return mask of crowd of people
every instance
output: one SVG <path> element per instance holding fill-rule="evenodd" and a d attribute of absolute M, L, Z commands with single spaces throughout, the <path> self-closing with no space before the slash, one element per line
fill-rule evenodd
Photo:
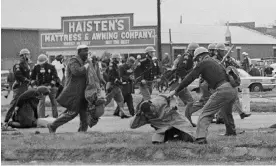
<path fill-rule="evenodd" d="M 12 88 L 14 96 L 4 122 L 6 126 L 20 128 L 37 127 L 37 118 L 45 118 L 45 97 L 49 96 L 52 107 L 52 116 L 57 119 L 47 125 L 50 133 L 55 133 L 58 127 L 70 121 L 79 115 L 80 119 L 79 132 L 86 132 L 88 128 L 96 125 L 104 113 L 105 108 L 113 98 L 117 105 L 114 115 L 123 119 L 133 117 L 130 127 L 134 129 L 149 123 L 156 131 L 153 135 L 152 140 L 153 143 L 162 143 L 171 140 L 179 140 L 201 144 L 207 144 L 207 138 L 208 128 L 215 117 L 217 122 L 224 123 L 226 127 L 225 136 L 232 136 L 237 134 L 233 117 L 232 112 L 237 111 L 242 119 L 251 116 L 243 111 L 238 96 L 239 77 L 235 69 L 241 67 L 233 57 L 229 56 L 232 48 L 227 48 L 224 43 L 210 44 L 208 48 L 201 47 L 196 43 L 189 43 L 187 50 L 183 55 L 179 55 L 173 63 L 172 72 L 170 76 L 170 92 L 167 96 L 161 94 L 156 97 L 152 97 L 153 83 L 161 81 L 161 66 L 155 54 L 156 50 L 150 46 L 145 49 L 145 53 L 136 58 L 129 57 L 122 61 L 120 55 L 115 53 L 110 56 L 105 56 L 100 59 L 94 54 L 89 53 L 89 48 L 85 45 L 79 45 L 75 56 L 69 59 L 68 64 L 63 64 L 63 55 L 58 55 L 55 60 L 50 64 L 46 55 L 42 54 L 38 56 L 36 66 L 31 70 L 28 64 L 28 59 L 30 52 L 28 49 L 22 49 L 19 54 L 20 62 L 13 67 L 15 81 Z M 199 101 L 195 101 L 191 93 L 187 88 L 196 78 L 200 78 L 199 88 L 202 95 Z M 140 93 L 142 96 L 142 101 L 134 108 L 132 95 L 136 84 L 139 86 Z M 179 97 L 185 106 L 185 114 L 180 113 L 178 109 L 178 104 L 175 96 Z M 191 118 L 192 114 L 199 110 L 203 110 L 196 125 Z M 64 112 L 58 115 L 57 103 L 66 108 Z M 190 134 L 190 126 L 197 127 L 195 137 Z M 126 102 L 129 112 L 123 107 Z"/>

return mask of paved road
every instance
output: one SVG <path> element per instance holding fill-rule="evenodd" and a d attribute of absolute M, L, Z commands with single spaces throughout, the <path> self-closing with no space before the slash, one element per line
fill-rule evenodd
<path fill-rule="evenodd" d="M 137 129 L 130 129 L 129 126 L 130 122 L 132 118 L 128 119 L 121 119 L 117 117 L 102 117 L 97 125 L 87 131 L 91 132 L 95 131 L 104 132 L 129 131 L 138 132 L 151 132 L 154 130 L 148 125 L 146 125 Z M 276 113 L 253 113 L 249 118 L 241 120 L 238 114 L 234 114 L 235 123 L 237 128 L 248 129 L 253 129 L 266 128 L 270 126 L 271 125 L 276 123 Z M 77 117 L 65 125 L 64 125 L 59 128 L 58 127 L 57 133 L 72 132 L 76 132 L 78 128 L 79 124 L 79 117 Z M 23 129 L 19 130 L 28 133 L 30 132 L 33 133 L 36 131 L 40 131 L 42 133 L 47 133 L 49 129 L 43 128 L 34 128 L 32 129 Z M 212 124 L 209 130 L 214 130 L 225 129 L 225 126 L 223 125 Z M 198 116 L 194 116 L 191 118 L 195 121 L 195 123 L 198 118 Z M 191 131 L 195 131 L 196 128 L 190 128 L 187 130 Z M 3 122 L 3 118 L 2 116 L 2 120 Z"/>

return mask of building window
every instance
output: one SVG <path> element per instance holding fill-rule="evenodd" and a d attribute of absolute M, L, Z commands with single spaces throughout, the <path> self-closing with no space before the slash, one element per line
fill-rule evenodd
<path fill-rule="evenodd" d="M 173 47 L 173 56 L 175 60 L 179 54 L 182 55 L 185 53 L 186 47 Z"/>

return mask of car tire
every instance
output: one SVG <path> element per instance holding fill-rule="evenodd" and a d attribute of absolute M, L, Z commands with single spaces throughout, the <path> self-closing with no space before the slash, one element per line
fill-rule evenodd
<path fill-rule="evenodd" d="M 259 92 L 263 91 L 263 88 L 261 84 L 255 84 L 251 85 L 251 89 L 250 87 L 251 91 L 252 92 Z"/>

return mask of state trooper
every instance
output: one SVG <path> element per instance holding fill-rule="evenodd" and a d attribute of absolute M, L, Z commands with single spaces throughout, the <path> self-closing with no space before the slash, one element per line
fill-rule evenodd
<path fill-rule="evenodd" d="M 30 54 L 30 51 L 27 49 L 25 48 L 20 51 L 19 55 L 20 59 L 18 64 L 17 62 L 13 67 L 13 71 L 15 79 L 15 81 L 12 87 L 13 93 L 13 98 L 10 104 L 11 105 L 13 105 L 15 101 L 16 102 L 18 97 L 26 91 L 28 90 L 28 88 L 30 81 L 30 67 L 28 63 Z"/>
<path fill-rule="evenodd" d="M 208 50 L 210 54 L 211 57 L 214 57 L 215 56 L 216 44 L 214 43 L 212 43 L 208 45 Z"/>
<path fill-rule="evenodd" d="M 232 112 L 232 108 L 235 101 L 238 97 L 237 90 L 229 83 L 227 74 L 225 70 L 222 65 L 220 65 L 217 61 L 210 57 L 207 49 L 203 47 L 198 47 L 195 51 L 194 61 L 198 62 L 192 70 L 184 79 L 181 83 L 176 89 L 175 91 L 170 92 L 169 96 L 172 96 L 180 92 L 197 78 L 201 75 L 202 79 L 204 79 L 208 84 L 210 88 L 214 90 L 214 91 L 202 109 L 202 112 L 199 118 L 197 126 L 196 137 L 195 143 L 200 144 L 207 144 L 206 136 L 207 137 L 208 128 L 212 120 L 214 115 L 220 110 L 222 110 L 225 122 L 226 130 L 225 135 L 236 135 L 236 131 L 233 117 Z"/>
<path fill-rule="evenodd" d="M 135 58 L 133 57 L 129 57 L 125 63 L 119 67 L 119 72 L 122 83 L 122 87 L 121 87 L 124 100 L 124 103 L 126 103 L 129 111 L 130 115 L 134 116 L 135 110 L 134 110 L 132 93 L 134 93 L 134 72 L 134 68 Z"/>
<path fill-rule="evenodd" d="M 178 78 L 178 82 L 176 84 L 178 85 L 182 79 L 184 79 L 187 74 L 189 73 L 193 66 L 193 61 L 194 53 L 195 49 L 199 47 L 200 46 L 196 43 L 190 43 L 188 46 L 187 51 L 183 56 L 182 54 L 180 58 L 179 56 L 179 60 L 177 64 L 176 74 Z M 188 90 L 189 89 L 185 88 L 179 93 L 178 94 L 179 97 L 185 105 L 194 101 L 191 94 Z M 172 88 L 171 90 L 173 90 Z M 175 85 L 174 86 L 175 88 Z"/>
<path fill-rule="evenodd" d="M 33 68 L 31 76 L 31 85 L 36 87 L 37 86 L 47 86 L 50 90 L 49 97 L 51 102 L 52 108 L 52 116 L 55 118 L 59 117 L 58 116 L 57 106 L 56 95 L 58 88 L 57 90 L 56 84 L 59 80 L 55 66 L 52 65 L 48 63 L 48 57 L 44 54 L 42 54 L 38 56 L 37 65 Z M 38 117 L 41 118 L 45 118 L 45 102 L 46 96 L 43 96 L 39 102 L 38 107 Z"/>
<path fill-rule="evenodd" d="M 106 70 L 107 75 L 106 94 L 106 105 L 107 105 L 112 101 L 110 100 L 114 99 L 118 106 L 120 111 L 119 114 L 119 115 L 122 119 L 125 118 L 129 118 L 125 112 L 124 107 L 124 99 L 120 87 L 122 84 L 119 73 L 119 70 L 118 63 L 119 65 L 120 55 L 116 53 L 112 55 L 112 59 L 110 63 L 108 68 Z"/>
<path fill-rule="evenodd" d="M 139 61 L 140 64 L 139 65 L 136 69 L 138 71 L 136 77 L 136 81 L 141 84 L 139 84 L 139 88 L 144 100 L 150 100 L 153 88 L 153 83 L 155 75 L 154 74 L 154 64 L 152 59 L 154 56 L 156 50 L 151 46 L 150 46 L 145 49 L 145 53 L 143 56 Z"/>

